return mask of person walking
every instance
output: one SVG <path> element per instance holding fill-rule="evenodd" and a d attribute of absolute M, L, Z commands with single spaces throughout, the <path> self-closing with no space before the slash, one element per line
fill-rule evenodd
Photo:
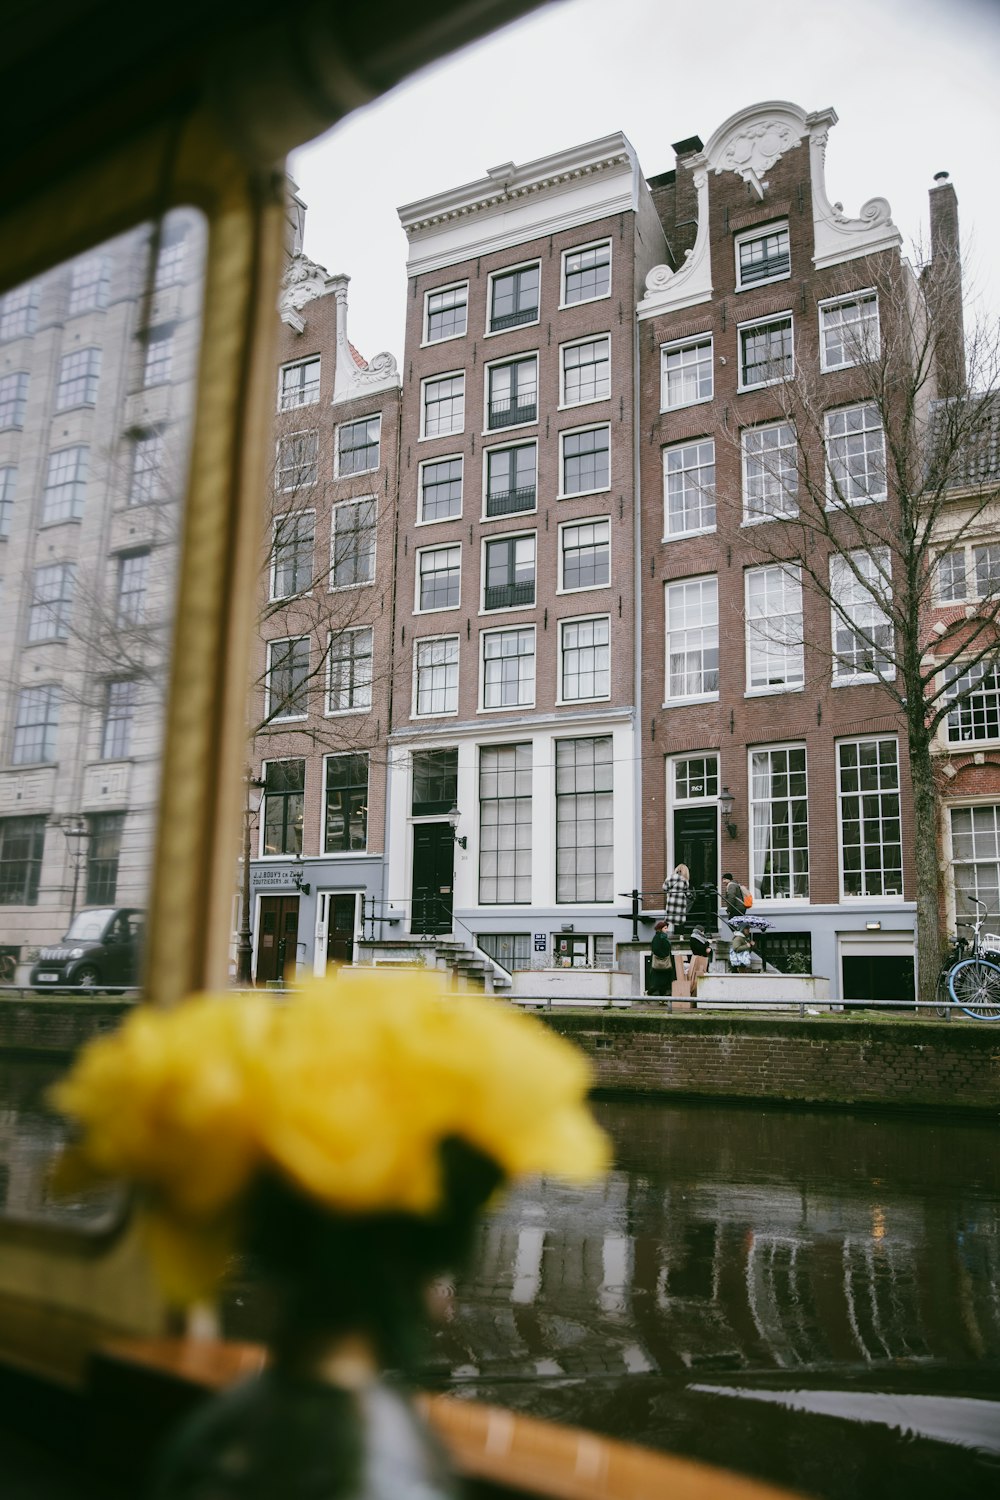
<path fill-rule="evenodd" d="M 663 885 L 664 895 L 664 918 L 669 932 L 676 935 L 681 932 L 685 924 L 692 899 L 689 868 L 684 864 L 679 863 Z"/>
<path fill-rule="evenodd" d="M 737 881 L 731 872 L 725 872 L 722 877 L 722 888 L 721 893 L 726 916 L 743 918 L 746 913 L 747 906 L 744 887 Z"/>
<path fill-rule="evenodd" d="M 651 958 L 647 994 L 660 999 L 670 996 L 675 969 L 670 940 L 666 930 L 667 924 L 665 919 L 660 919 L 655 924 L 651 947 Z"/>

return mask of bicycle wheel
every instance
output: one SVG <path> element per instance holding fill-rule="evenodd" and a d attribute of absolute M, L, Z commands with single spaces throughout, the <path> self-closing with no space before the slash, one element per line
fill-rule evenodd
<path fill-rule="evenodd" d="M 1000 1019 L 1000 967 L 983 959 L 966 959 L 953 967 L 949 976 L 949 990 L 954 1001 L 969 1015 L 978 1019 Z"/>
<path fill-rule="evenodd" d="M 938 977 L 935 996 L 937 1016 L 942 1019 L 948 1019 L 951 1007 L 948 981 L 949 971 L 946 969 L 941 972 Z"/>

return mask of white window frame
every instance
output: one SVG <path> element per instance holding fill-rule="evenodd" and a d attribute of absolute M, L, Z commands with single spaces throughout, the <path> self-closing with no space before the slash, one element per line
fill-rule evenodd
<path fill-rule="evenodd" d="M 281 435 L 276 446 L 276 474 L 277 480 L 276 489 L 283 494 L 293 493 L 301 489 L 314 487 L 319 482 L 319 429 L 303 429 Z M 284 482 L 286 475 L 296 472 L 294 466 L 284 464 L 283 455 L 285 447 L 296 439 L 309 437 L 315 439 L 315 458 L 311 462 L 315 464 L 315 476 L 310 479 L 296 479 L 289 483 Z M 303 471 L 300 464 L 299 472 Z"/>
<path fill-rule="evenodd" d="M 564 430 L 559 433 L 559 467 L 557 500 L 570 499 L 589 495 L 609 492 L 611 488 L 611 424 L 607 422 L 591 424 Z M 565 468 L 566 464 L 565 443 L 568 438 L 579 436 L 585 433 L 603 431 L 607 433 L 608 483 L 594 487 L 570 491 L 565 488 Z"/>
<path fill-rule="evenodd" d="M 556 705 L 590 703 L 611 700 L 611 662 L 612 658 L 611 621 L 610 612 L 567 617 L 559 620 L 556 696 Z M 608 686 L 606 692 L 577 697 L 564 697 L 564 668 L 566 648 L 565 637 L 567 628 L 584 624 L 595 624 L 606 623 L 608 640 L 605 647 L 608 661 L 607 672 Z M 570 648 L 576 650 L 601 651 L 602 645 L 593 643 L 589 646 Z M 597 676 L 597 668 L 592 675 Z"/>
<path fill-rule="evenodd" d="M 741 447 L 742 525 L 751 526 L 771 521 L 793 519 L 799 515 L 798 494 L 798 437 L 794 424 L 785 418 L 780 420 L 756 424 L 743 428 L 740 435 Z M 751 464 L 758 465 L 763 478 L 761 507 L 751 509 L 750 476 Z M 782 429 L 788 430 L 788 440 L 780 442 L 773 449 L 767 450 L 766 440 L 761 442 L 758 453 L 748 451 L 759 434 L 780 433 Z M 782 471 L 781 456 L 790 451 L 792 456 L 791 472 L 795 479 L 795 494 L 791 497 L 785 488 L 786 476 Z M 776 484 L 781 489 L 778 508 L 762 508 L 768 497 L 768 486 Z"/>
<path fill-rule="evenodd" d="M 96 406 L 100 384 L 103 360 L 101 346 L 91 345 L 68 350 L 61 356 L 58 368 L 55 396 L 54 412 L 59 413 Z M 76 374 L 64 379 L 64 369 L 71 360 L 87 355 L 86 367 L 82 374 Z M 64 385 L 68 387 L 82 382 L 84 386 L 82 397 L 70 399 L 61 395 Z"/>
<path fill-rule="evenodd" d="M 782 384 L 794 378 L 796 366 L 795 361 L 795 338 L 794 315 L 790 308 L 779 312 L 739 323 L 737 327 L 738 393 L 747 391 L 764 389 L 770 386 Z M 789 325 L 789 338 L 791 353 L 790 368 L 770 378 L 746 383 L 744 379 L 744 340 L 748 334 L 760 330 L 764 330 L 774 325 L 782 324 L 787 321 Z"/>
<path fill-rule="evenodd" d="M 316 509 L 310 509 L 294 510 L 274 517 L 272 528 L 270 583 L 269 597 L 271 602 L 302 597 L 311 596 L 313 591 L 316 536 Z M 278 530 L 282 523 L 291 521 L 299 522 L 308 517 L 312 522 L 312 542 L 311 553 L 312 563 L 309 569 L 310 586 L 306 589 L 294 589 L 287 593 L 278 594 L 276 589 L 279 559 Z M 301 538 L 295 537 L 296 542 L 300 542 Z"/>
<path fill-rule="evenodd" d="M 452 453 L 428 458 L 419 462 L 417 484 L 417 516 L 416 525 L 421 526 L 437 525 L 460 519 L 464 508 L 464 455 L 460 453 Z M 445 515 L 429 517 L 424 515 L 425 488 L 425 472 L 437 465 L 456 462 L 460 465 L 458 510 Z"/>
<path fill-rule="evenodd" d="M 958 912 L 959 887 L 955 872 L 957 866 L 973 867 L 974 873 L 972 889 L 981 899 L 997 887 L 989 882 L 981 886 L 978 877 L 978 867 L 987 863 L 997 870 L 998 878 L 997 884 L 1000 885 L 1000 797 L 987 795 L 980 798 L 966 798 L 948 805 L 947 852 L 951 876 L 950 906 L 952 924 L 960 917 L 964 920 L 969 913 L 976 910 L 969 903 L 966 911 Z M 975 827 L 975 814 L 983 810 L 991 811 L 996 833 L 997 857 L 982 859 L 977 857 L 975 845 L 977 831 Z M 954 817 L 956 813 L 971 813 L 969 835 L 973 841 L 970 858 L 956 859 Z M 991 921 L 996 913 L 989 913 Z"/>
<path fill-rule="evenodd" d="M 579 408 L 586 405 L 611 399 L 611 342 L 610 333 L 597 333 L 589 336 L 571 340 L 559 346 L 559 373 L 560 377 L 559 398 L 559 410 Z M 569 350 L 599 343 L 605 343 L 607 350 L 607 391 L 602 395 L 587 396 L 581 399 L 570 401 L 567 396 L 567 373 L 566 356 Z"/>
<path fill-rule="evenodd" d="M 90 448 L 85 443 L 49 450 L 42 493 L 40 528 L 82 520 L 89 477 Z M 69 495 L 69 504 L 54 498 L 64 491 Z M 68 461 L 72 455 L 72 470 L 58 460 Z M 60 510 L 61 514 L 52 514 L 53 510 Z"/>
<path fill-rule="evenodd" d="M 459 369 L 441 372 L 422 378 L 420 385 L 420 430 L 419 441 L 433 441 L 461 434 L 465 432 L 467 386 L 465 369 Z M 427 395 L 430 387 L 443 381 L 460 379 L 462 383 L 462 419 L 460 425 L 431 433 L 426 431 L 427 417 Z"/>
<path fill-rule="evenodd" d="M 377 496 L 369 494 L 344 498 L 335 502 L 331 507 L 330 538 L 330 561 L 328 583 L 328 592 L 372 586 L 376 581 L 378 558 L 378 537 L 379 509 Z M 337 553 L 337 521 L 338 513 L 345 512 L 351 507 L 358 507 L 362 505 L 369 505 L 373 507 L 373 514 L 370 576 L 349 582 L 340 582 L 336 581 Z"/>
<path fill-rule="evenodd" d="M 904 862 L 902 831 L 902 794 L 898 736 L 893 734 L 850 737 L 836 741 L 836 769 L 839 887 L 840 900 L 848 904 L 903 900 Z M 899 827 L 898 847 L 900 852 L 899 889 L 886 891 L 884 855 L 879 870 L 882 891 L 863 890 L 857 893 L 847 893 L 844 851 L 845 817 L 844 808 L 848 798 L 857 796 L 861 859 L 861 884 L 867 887 L 870 871 L 865 862 L 865 851 L 871 846 L 865 841 L 863 829 L 877 819 L 880 831 L 879 848 L 884 851 L 888 843 L 882 836 L 883 825 L 894 820 L 883 812 L 883 797 L 896 795 L 895 821 Z M 863 745 L 880 745 L 890 743 L 895 746 L 896 786 L 864 790 L 861 785 L 860 751 Z M 856 792 L 843 790 L 843 774 L 842 753 L 849 745 L 858 749 L 858 788 Z M 879 803 L 878 814 L 873 814 L 871 804 L 873 798 Z M 877 764 L 881 770 L 880 756 Z"/>
<path fill-rule="evenodd" d="M 894 680 L 895 668 L 890 662 L 884 671 L 838 671 L 839 657 L 837 646 L 837 632 L 842 629 L 873 631 L 883 624 L 889 628 L 890 650 L 894 647 L 891 619 L 881 607 L 874 593 L 864 590 L 844 556 L 835 552 L 830 559 L 831 635 L 832 687 L 840 687 Z M 862 573 L 869 573 L 874 587 L 882 587 L 879 567 L 888 573 L 891 567 L 891 555 L 887 546 L 867 551 L 853 548 L 848 555 Z M 869 612 L 871 619 L 857 620 L 848 609 Z M 877 653 L 873 648 L 873 662 Z M 867 649 L 861 641 L 861 650 Z"/>
<path fill-rule="evenodd" d="M 277 393 L 277 408 L 278 412 L 294 411 L 320 402 L 321 363 L 321 354 L 317 353 L 297 360 L 288 362 L 280 366 Z M 315 394 L 307 399 L 285 401 L 284 378 L 286 373 L 295 370 L 303 370 L 314 364 L 318 367 L 315 382 Z M 311 383 L 298 388 L 301 390 L 308 390 Z"/>
<path fill-rule="evenodd" d="M 482 537 L 481 544 L 480 577 L 480 595 L 479 612 L 480 616 L 492 618 L 505 612 L 518 611 L 534 608 L 538 598 L 538 556 L 537 531 L 533 530 L 524 531 L 513 530 L 488 533 Z M 491 548 L 530 539 L 532 544 L 533 586 L 533 597 L 530 603 L 524 604 L 502 605 L 492 608 L 487 608 L 486 599 L 486 590 L 488 586 L 488 572 L 487 559 Z"/>
<path fill-rule="evenodd" d="M 612 535 L 611 518 L 607 515 L 598 515 L 560 522 L 558 529 L 558 580 L 557 595 L 574 595 L 610 587 L 612 572 L 611 560 L 612 546 Z M 607 544 L 608 580 L 604 583 L 590 583 L 568 586 L 565 582 L 565 534 L 575 528 L 602 525 L 607 528 Z"/>
<path fill-rule="evenodd" d="M 381 411 L 356 416 L 336 425 L 334 435 L 334 478 L 354 479 L 360 476 L 377 472 L 381 465 Z M 340 437 L 342 432 L 354 426 L 375 421 L 378 425 L 378 436 L 376 442 L 376 462 L 363 469 L 353 469 L 342 472 L 341 467 Z"/>
<path fill-rule="evenodd" d="M 142 389 L 151 389 L 171 383 L 173 377 L 173 368 L 176 349 L 176 332 L 172 325 L 160 325 L 149 330 L 145 344 L 142 375 Z M 153 357 L 154 345 L 157 350 L 157 358 Z"/>
<path fill-rule="evenodd" d="M 494 438 L 530 426 L 537 426 L 539 420 L 540 404 L 539 398 L 540 360 L 538 350 L 525 350 L 514 355 L 491 361 L 484 364 L 483 389 L 483 422 L 482 435 L 484 439 Z M 527 363 L 533 360 L 535 368 L 535 416 L 521 421 L 494 426 L 490 425 L 492 375 L 495 370 Z"/>
<path fill-rule="evenodd" d="M 421 347 L 432 346 L 466 336 L 468 329 L 469 295 L 469 280 L 453 282 L 427 289 L 424 294 L 424 299 Z M 429 305 L 431 298 L 451 292 L 456 292 L 465 290 L 465 310 L 466 314 L 465 325 L 461 331 L 443 335 L 437 338 L 431 338 L 429 331 L 430 309 Z"/>
<path fill-rule="evenodd" d="M 542 294 L 541 279 L 541 261 L 539 257 L 499 268 L 488 274 L 485 319 L 485 337 L 495 337 L 527 327 L 535 326 L 540 323 Z M 537 314 L 535 318 L 514 324 L 509 327 L 495 329 L 491 329 L 493 298 L 493 287 L 496 280 L 533 268 L 538 268 L 539 277 Z"/>
<path fill-rule="evenodd" d="M 416 550 L 414 566 L 414 597 L 413 614 L 420 615 L 452 611 L 461 607 L 462 574 L 462 548 L 459 540 L 419 548 Z M 423 580 L 422 571 L 423 559 L 442 553 L 456 553 L 458 560 L 458 599 L 452 604 L 423 606 L 421 602 L 422 584 Z"/>
<path fill-rule="evenodd" d="M 881 350 L 880 314 L 877 290 L 873 286 L 839 296 L 821 300 L 818 304 L 818 317 L 821 371 L 825 373 L 853 367 L 866 361 L 879 358 Z M 873 304 L 874 314 L 872 319 L 860 318 L 854 321 L 862 328 L 873 327 L 873 335 L 865 333 L 853 336 L 855 344 L 854 353 L 860 357 L 846 358 L 838 364 L 831 363 L 828 357 L 826 315 L 838 309 L 843 309 L 855 304 L 859 306 L 868 303 Z M 843 340 L 845 347 L 852 337 L 848 335 Z"/>
<path fill-rule="evenodd" d="M 368 811 L 371 800 L 371 753 L 366 750 L 355 750 L 326 753 L 322 758 L 322 789 L 320 835 L 320 843 L 324 858 L 339 860 L 354 858 L 368 853 L 368 841 L 370 822 Z M 365 840 L 363 849 L 331 849 L 327 847 L 329 787 L 328 780 L 328 772 L 329 762 L 348 757 L 364 757 L 366 765 L 365 816 Z M 338 890 L 337 894 L 350 894 L 350 892 L 342 892 Z"/>
<path fill-rule="evenodd" d="M 107 308 L 109 299 L 111 274 L 111 257 L 100 250 L 80 258 L 73 263 L 66 317 L 74 317 L 93 311 L 99 311 Z"/>
<path fill-rule="evenodd" d="M 309 717 L 308 705 L 303 713 L 272 715 L 272 689 L 271 684 L 273 667 L 272 654 L 275 647 L 282 645 L 288 645 L 298 641 L 306 641 L 308 650 L 307 659 L 307 670 L 305 680 L 305 691 L 308 698 L 311 679 L 311 644 L 309 635 L 298 635 L 290 637 L 283 637 L 271 639 L 266 642 L 265 686 L 265 719 L 270 723 L 301 722 Z"/>
<path fill-rule="evenodd" d="M 715 439 L 711 436 L 702 436 L 667 445 L 662 450 L 663 494 L 663 543 L 670 542 L 687 537 L 715 532 L 717 524 L 716 460 Z M 710 466 L 712 470 L 711 497 L 710 505 L 699 504 L 699 511 L 711 510 L 711 521 L 696 527 L 676 530 L 670 530 L 669 476 L 672 471 L 684 476 L 701 472 Z M 670 455 L 682 455 L 699 450 L 706 444 L 711 446 L 711 465 L 699 462 L 693 465 L 688 465 L 682 461 L 683 466 L 675 471 L 669 469 Z M 696 485 L 700 502 L 708 495 L 709 486 Z"/>
<path fill-rule="evenodd" d="M 944 608 L 963 608 L 985 599 L 993 599 L 1000 595 L 1000 565 L 998 569 L 994 587 L 981 590 L 978 585 L 978 566 L 977 553 L 994 551 L 1000 564 L 1000 543 L 983 538 L 976 538 L 952 547 L 943 546 L 934 559 L 934 598 L 936 606 Z M 957 553 L 962 556 L 962 571 L 963 593 L 948 598 L 942 594 L 940 579 L 940 565 L 946 557 L 954 557 Z M 987 576 L 991 570 L 988 563 Z"/>
<path fill-rule="evenodd" d="M 707 592 L 703 585 L 713 584 L 715 592 L 714 649 L 718 658 L 720 651 L 718 596 L 718 574 L 704 574 L 666 581 L 664 587 L 665 650 L 664 655 L 664 707 L 680 704 L 718 701 L 719 688 L 701 690 L 697 692 L 672 694 L 670 690 L 671 672 L 671 636 L 676 633 L 686 638 L 696 632 L 700 632 L 703 638 L 700 648 L 703 657 L 713 649 L 710 640 L 713 622 L 698 624 L 687 623 L 687 603 L 686 592 L 695 584 L 699 585 L 698 593 L 699 599 L 704 599 Z M 670 626 L 671 592 L 684 589 L 685 623 L 672 631 Z M 699 675 L 704 678 L 712 672 L 712 668 L 705 669 L 703 660 Z M 714 669 L 718 680 L 720 669 L 718 664 Z M 686 650 L 685 656 L 694 654 Z"/>
<path fill-rule="evenodd" d="M 537 695 L 537 631 L 534 625 L 504 625 L 498 629 L 485 629 L 480 631 L 479 655 L 480 673 L 479 696 L 479 712 L 492 714 L 499 713 L 521 712 L 535 706 Z M 532 667 L 532 700 L 511 704 L 486 705 L 487 674 L 486 669 L 486 645 L 488 639 L 508 635 L 521 635 L 530 634 L 532 645 L 531 657 Z M 517 652 L 517 660 L 529 654 Z M 504 658 L 492 658 L 499 661 Z"/>
<path fill-rule="evenodd" d="M 423 636 L 414 639 L 413 656 L 411 706 L 411 718 L 428 719 L 433 718 L 456 717 L 459 706 L 459 674 L 461 655 L 460 637 L 456 632 L 444 635 Z M 453 664 L 455 669 L 453 690 L 446 685 L 444 691 L 454 691 L 454 705 L 443 709 L 421 712 L 419 706 L 420 678 L 420 664 L 419 660 L 421 648 L 440 643 L 450 644 L 454 643 L 455 658 L 454 663 L 447 661 L 433 665 L 442 666 L 447 670 Z"/>
<path fill-rule="evenodd" d="M 559 310 L 585 305 L 596 301 L 609 299 L 612 295 L 614 266 L 613 253 L 613 242 L 611 237 L 606 237 L 593 241 L 568 247 L 562 251 L 560 267 L 560 295 Z M 578 298 L 570 301 L 566 297 L 567 281 L 567 261 L 570 256 L 582 254 L 590 250 L 599 250 L 606 246 L 608 250 L 608 290 L 590 296 Z"/>
<path fill-rule="evenodd" d="M 944 672 L 945 694 L 952 683 L 974 674 L 978 683 L 966 696 L 960 706 L 949 710 L 942 719 L 939 734 L 942 744 L 948 748 L 963 748 L 970 747 L 974 750 L 1000 742 L 1000 654 L 993 658 L 987 656 L 972 664 L 957 662 Z M 959 735 L 953 737 L 950 733 L 951 713 L 968 713 L 978 697 L 983 699 L 982 715 L 984 727 L 988 727 L 990 717 L 997 719 L 997 733 L 984 735 Z M 989 678 L 989 686 L 982 687 Z"/>
<path fill-rule="evenodd" d="M 479 747 L 477 771 L 478 833 L 477 884 L 477 902 L 481 906 L 527 905 L 531 903 L 533 824 L 533 787 L 532 744 L 529 740 L 513 744 L 484 744 Z M 501 858 L 505 853 L 514 856 L 515 868 L 512 875 L 501 875 L 499 867 Z M 497 796 L 484 796 L 484 779 L 488 776 L 496 776 Z M 499 830 L 504 827 L 512 830 L 513 845 L 502 844 Z M 513 792 L 509 795 L 500 795 L 500 787 L 509 776 L 513 778 Z M 497 868 L 491 873 L 484 872 L 484 856 L 496 862 Z M 497 814 L 494 822 L 483 817 L 485 807 L 495 807 Z M 513 750 L 512 763 L 501 764 L 501 755 Z M 493 768 L 484 768 L 484 758 L 496 757 L 497 763 Z M 500 819 L 501 806 L 505 804 L 511 816 Z M 527 793 L 517 791 L 519 782 L 527 785 Z M 523 868 L 517 869 L 519 854 Z M 495 829 L 494 834 L 487 834 L 486 829 Z"/>
<path fill-rule="evenodd" d="M 362 625 L 328 632 L 327 638 L 324 695 L 324 717 L 341 717 L 371 712 L 374 675 L 374 626 Z M 352 651 L 350 657 L 352 667 L 351 682 L 348 690 L 351 695 L 367 693 L 367 701 L 336 708 L 332 706 L 333 689 L 333 650 L 335 642 L 347 636 L 355 637 L 364 635 L 369 637 L 370 649 L 368 653 L 359 657 Z M 354 666 L 367 660 L 367 679 L 363 673 L 355 679 Z"/>
<path fill-rule="evenodd" d="M 888 497 L 887 478 L 887 465 L 884 428 L 876 404 L 870 401 L 862 401 L 830 409 L 824 413 L 824 460 L 826 467 L 827 509 L 884 502 Z M 866 491 L 860 495 L 853 497 L 839 494 L 830 458 L 831 442 L 838 441 L 851 434 L 831 434 L 831 420 L 855 411 L 867 411 L 875 414 L 878 432 L 881 436 L 881 457 L 883 489 L 879 492 Z M 876 431 L 874 424 L 860 428 L 862 434 Z M 866 474 L 868 452 L 866 442 Z"/>
<path fill-rule="evenodd" d="M 749 746 L 747 750 L 748 782 L 749 844 L 749 870 L 751 886 L 757 901 L 781 903 L 782 907 L 795 906 L 808 907 L 810 899 L 809 891 L 810 883 L 809 858 L 810 854 L 808 809 L 809 799 L 809 756 L 805 741 L 793 740 Z M 785 800 L 769 796 L 766 804 L 770 808 L 776 800 L 791 802 L 804 800 L 806 805 L 806 892 L 795 894 L 791 891 L 794 875 L 791 866 L 792 841 L 789 837 L 789 895 L 776 894 L 763 895 L 760 888 L 762 875 L 756 869 L 755 810 L 757 804 L 754 796 L 753 767 L 753 755 L 766 755 L 770 757 L 777 752 L 801 751 L 804 757 L 805 799 L 789 795 Z M 768 826 L 771 831 L 776 826 L 772 820 Z M 792 825 L 790 817 L 787 826 L 790 832 Z"/>
<path fill-rule="evenodd" d="M 801 566 L 797 561 L 746 568 L 744 573 L 745 609 L 746 697 L 759 697 L 803 690 L 805 679 Z M 778 680 L 754 683 L 754 677 L 771 668 L 774 662 L 787 673 Z M 770 607 L 773 589 L 779 589 L 781 604 L 793 606 L 776 611 Z M 757 593 L 755 586 L 759 581 L 764 587 L 763 601 Z"/>
<path fill-rule="evenodd" d="M 781 281 L 791 279 L 791 253 L 789 220 L 785 218 L 753 226 L 736 234 L 734 238 L 735 286 L 737 292 L 752 290 Z M 788 268 L 779 272 L 744 282 L 740 253 L 742 246 L 755 241 L 761 241 L 783 233 L 788 241 Z"/>
<path fill-rule="evenodd" d="M 537 435 L 527 437 L 523 436 L 511 442 L 494 443 L 483 448 L 482 473 L 482 501 L 481 520 L 490 523 L 515 517 L 528 516 L 538 512 L 538 454 L 539 444 Z M 491 455 L 531 446 L 534 451 L 534 503 L 529 507 L 489 514 L 490 493 L 489 488 L 489 472 Z M 505 493 L 518 493 L 514 490 Z"/>
<path fill-rule="evenodd" d="M 662 344 L 660 348 L 660 412 L 677 410 L 709 402 L 714 399 L 714 334 L 710 331 Z M 669 356 L 696 352 L 708 346 L 707 364 L 710 388 L 707 394 L 700 394 L 690 399 L 668 400 L 670 381 L 667 368 L 667 360 Z M 699 369 L 706 361 L 698 359 L 691 368 Z"/>

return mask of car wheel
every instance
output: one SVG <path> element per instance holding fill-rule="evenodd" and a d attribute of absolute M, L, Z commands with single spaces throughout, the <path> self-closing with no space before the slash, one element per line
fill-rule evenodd
<path fill-rule="evenodd" d="M 98 971 L 95 966 L 87 964 L 82 966 L 77 970 L 74 982 L 79 987 L 95 987 L 98 985 L 100 978 Z"/>

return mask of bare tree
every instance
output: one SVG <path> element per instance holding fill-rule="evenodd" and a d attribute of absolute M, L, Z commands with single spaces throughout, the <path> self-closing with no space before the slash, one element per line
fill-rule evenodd
<path fill-rule="evenodd" d="M 901 260 L 853 274 L 820 330 L 821 352 L 771 335 L 768 347 L 740 352 L 761 362 L 753 373 L 771 409 L 757 424 L 731 436 L 741 451 L 742 495 L 719 495 L 719 531 L 739 526 L 752 558 L 801 583 L 804 608 L 818 599 L 831 628 L 808 640 L 800 619 L 775 619 L 766 598 L 747 620 L 748 631 L 777 652 L 795 643 L 803 649 L 807 675 L 878 684 L 905 726 L 913 796 L 919 986 L 921 999 L 932 1000 L 940 959 L 940 889 L 935 741 L 945 720 L 949 738 L 975 738 L 984 685 L 997 663 L 1000 608 L 1000 328 L 982 323 L 965 336 L 960 321 L 960 268 L 939 254 L 919 277 Z"/>

